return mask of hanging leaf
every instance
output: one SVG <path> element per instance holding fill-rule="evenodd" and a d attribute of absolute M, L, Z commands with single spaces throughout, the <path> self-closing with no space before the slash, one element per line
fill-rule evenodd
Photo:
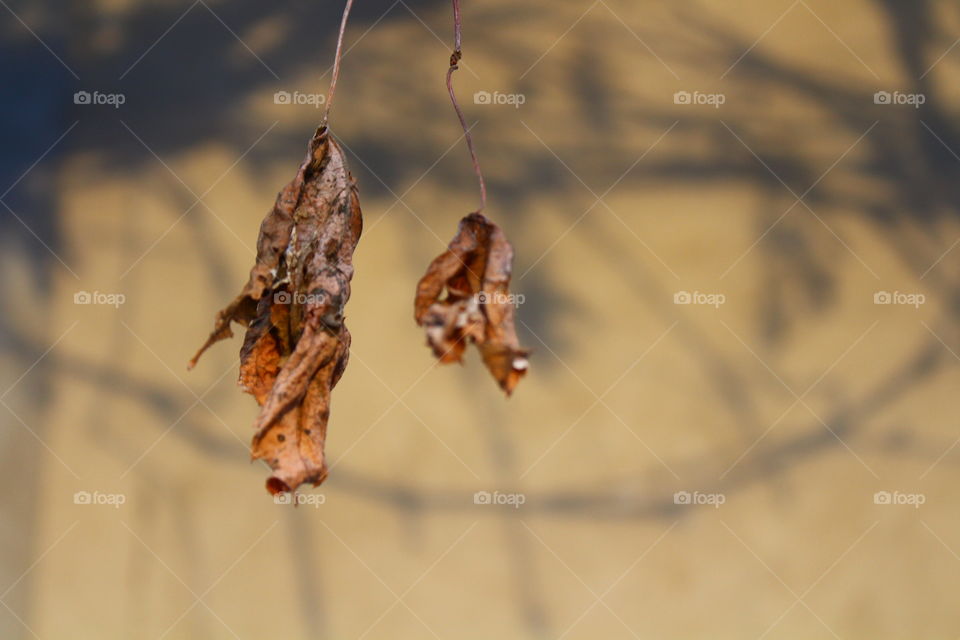
<path fill-rule="evenodd" d="M 513 250 L 501 229 L 480 213 L 473 213 L 460 220 L 458 231 L 447 250 L 432 262 L 418 285 L 415 303 L 415 319 L 425 330 L 428 344 L 442 363 L 460 362 L 469 341 L 476 345 L 485 364 L 502 389 L 510 395 L 528 367 L 528 351 L 520 348 L 514 324 L 515 302 L 509 291 L 513 254 Z"/>
<path fill-rule="evenodd" d="M 274 207 L 261 224 L 256 262 L 240 295 L 217 315 L 213 332 L 189 364 L 190 369 L 209 346 L 232 335 L 231 321 L 248 327 L 240 355 L 240 385 L 255 398 L 261 407 L 251 448 L 252 459 L 264 459 L 273 471 L 266 488 L 273 494 L 295 490 L 303 483 L 321 484 L 327 474 L 324 452 L 331 391 L 342 375 L 349 357 L 350 335 L 344 323 L 344 308 L 350 296 L 350 281 L 353 274 L 352 257 L 361 233 L 362 221 L 356 184 L 346 165 L 344 153 L 324 125 L 317 130 L 295 178 L 279 193 Z"/>

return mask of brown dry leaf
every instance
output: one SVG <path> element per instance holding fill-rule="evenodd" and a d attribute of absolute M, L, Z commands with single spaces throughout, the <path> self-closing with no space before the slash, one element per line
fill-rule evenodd
<path fill-rule="evenodd" d="M 325 127 L 320 127 L 310 141 L 308 151 L 294 179 L 279 193 L 274 207 L 261 224 L 256 262 L 240 295 L 217 315 L 213 332 L 189 364 L 191 369 L 206 349 L 218 341 L 232 336 L 231 321 L 248 327 L 240 355 L 240 385 L 255 397 L 261 409 L 251 447 L 252 459 L 264 459 L 274 471 L 266 485 L 271 494 L 294 491 L 303 483 L 321 484 L 327 474 L 324 451 L 331 392 L 344 371 L 349 357 L 350 335 L 344 323 L 344 307 L 350 297 L 350 281 L 353 275 L 352 256 L 361 233 L 362 221 L 355 181 L 347 168 L 344 153 Z"/>
<path fill-rule="evenodd" d="M 514 324 L 515 302 L 509 291 L 513 254 L 513 250 L 501 229 L 480 213 L 473 213 L 460 220 L 458 231 L 447 250 L 432 262 L 418 285 L 415 303 L 415 320 L 425 328 L 428 344 L 442 363 L 460 362 L 468 341 L 477 345 L 485 364 L 502 389 L 509 395 L 527 370 L 529 351 L 520 348 Z"/>

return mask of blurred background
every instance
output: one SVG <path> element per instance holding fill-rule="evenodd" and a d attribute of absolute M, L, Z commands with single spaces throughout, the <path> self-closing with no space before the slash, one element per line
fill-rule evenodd
<path fill-rule="evenodd" d="M 366 217 L 347 320 L 354 340 L 350 366 L 334 394 L 328 441 L 331 476 L 296 508 L 275 504 L 263 487 L 268 470 L 247 460 L 256 404 L 235 385 L 240 337 L 216 346 L 189 375 L 184 365 L 248 276 L 260 221 L 297 167 L 323 110 L 342 2 L 108 1 L 73 2 L 2 0 L 0 12 L 0 265 L 0 474 L 0 638 L 943 638 L 960 636 L 957 389 L 960 384 L 960 247 L 959 6 L 939 0 L 464 1 L 464 64 L 454 78 L 491 192 L 487 213 L 512 238 L 521 339 L 533 352 L 530 374 L 506 400 L 472 352 L 465 366 L 437 367 L 411 317 L 415 283 L 477 201 L 477 187 L 443 83 L 452 39 L 451 6 L 438 0 L 356 0 L 331 127 L 348 152 Z"/>

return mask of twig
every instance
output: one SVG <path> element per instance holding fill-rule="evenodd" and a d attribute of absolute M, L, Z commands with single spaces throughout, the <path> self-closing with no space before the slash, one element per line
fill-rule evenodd
<path fill-rule="evenodd" d="M 322 121 L 322 126 L 326 127 L 332 104 L 340 71 L 343 40 L 346 27 L 353 0 L 347 0 L 342 17 L 338 37 L 333 71 L 330 85 L 327 96 L 325 109 Z"/>
<path fill-rule="evenodd" d="M 477 211 L 478 214 L 484 210 L 486 203 L 486 187 L 474 146 L 471 134 L 462 111 L 457 101 L 452 82 L 452 73 L 459 68 L 458 64 L 462 57 L 461 45 L 462 39 L 462 24 L 459 0 L 452 0 L 454 17 L 454 33 L 455 45 L 454 50 L 450 57 L 450 64 L 446 76 L 446 83 L 451 101 L 464 132 L 466 142 L 470 155 L 472 164 L 479 183 L 480 193 L 480 206 Z"/>

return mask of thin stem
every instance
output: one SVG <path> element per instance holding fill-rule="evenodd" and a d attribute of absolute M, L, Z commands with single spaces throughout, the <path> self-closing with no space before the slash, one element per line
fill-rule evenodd
<path fill-rule="evenodd" d="M 450 64 L 446 76 L 446 83 L 453 107 L 461 124 L 475 174 L 478 180 L 480 191 L 480 206 L 477 211 L 478 214 L 484 210 L 486 203 L 486 187 L 474 146 L 471 134 L 463 113 L 457 101 L 452 82 L 452 76 L 454 71 L 458 70 L 458 64 L 462 57 L 461 44 L 462 39 L 461 35 L 462 29 L 461 14 L 459 0 L 452 0 L 454 17 L 454 32 L 455 48 L 450 57 Z"/>
<path fill-rule="evenodd" d="M 462 36 L 462 24 L 461 13 L 459 4 L 459 0 L 452 0 L 454 17 L 455 52 L 461 52 Z"/>
<path fill-rule="evenodd" d="M 340 70 L 344 35 L 353 0 L 347 0 L 341 20 L 338 37 L 333 70 L 331 81 L 326 101 L 325 109 L 322 121 L 322 126 L 326 126 L 332 105 Z"/>

